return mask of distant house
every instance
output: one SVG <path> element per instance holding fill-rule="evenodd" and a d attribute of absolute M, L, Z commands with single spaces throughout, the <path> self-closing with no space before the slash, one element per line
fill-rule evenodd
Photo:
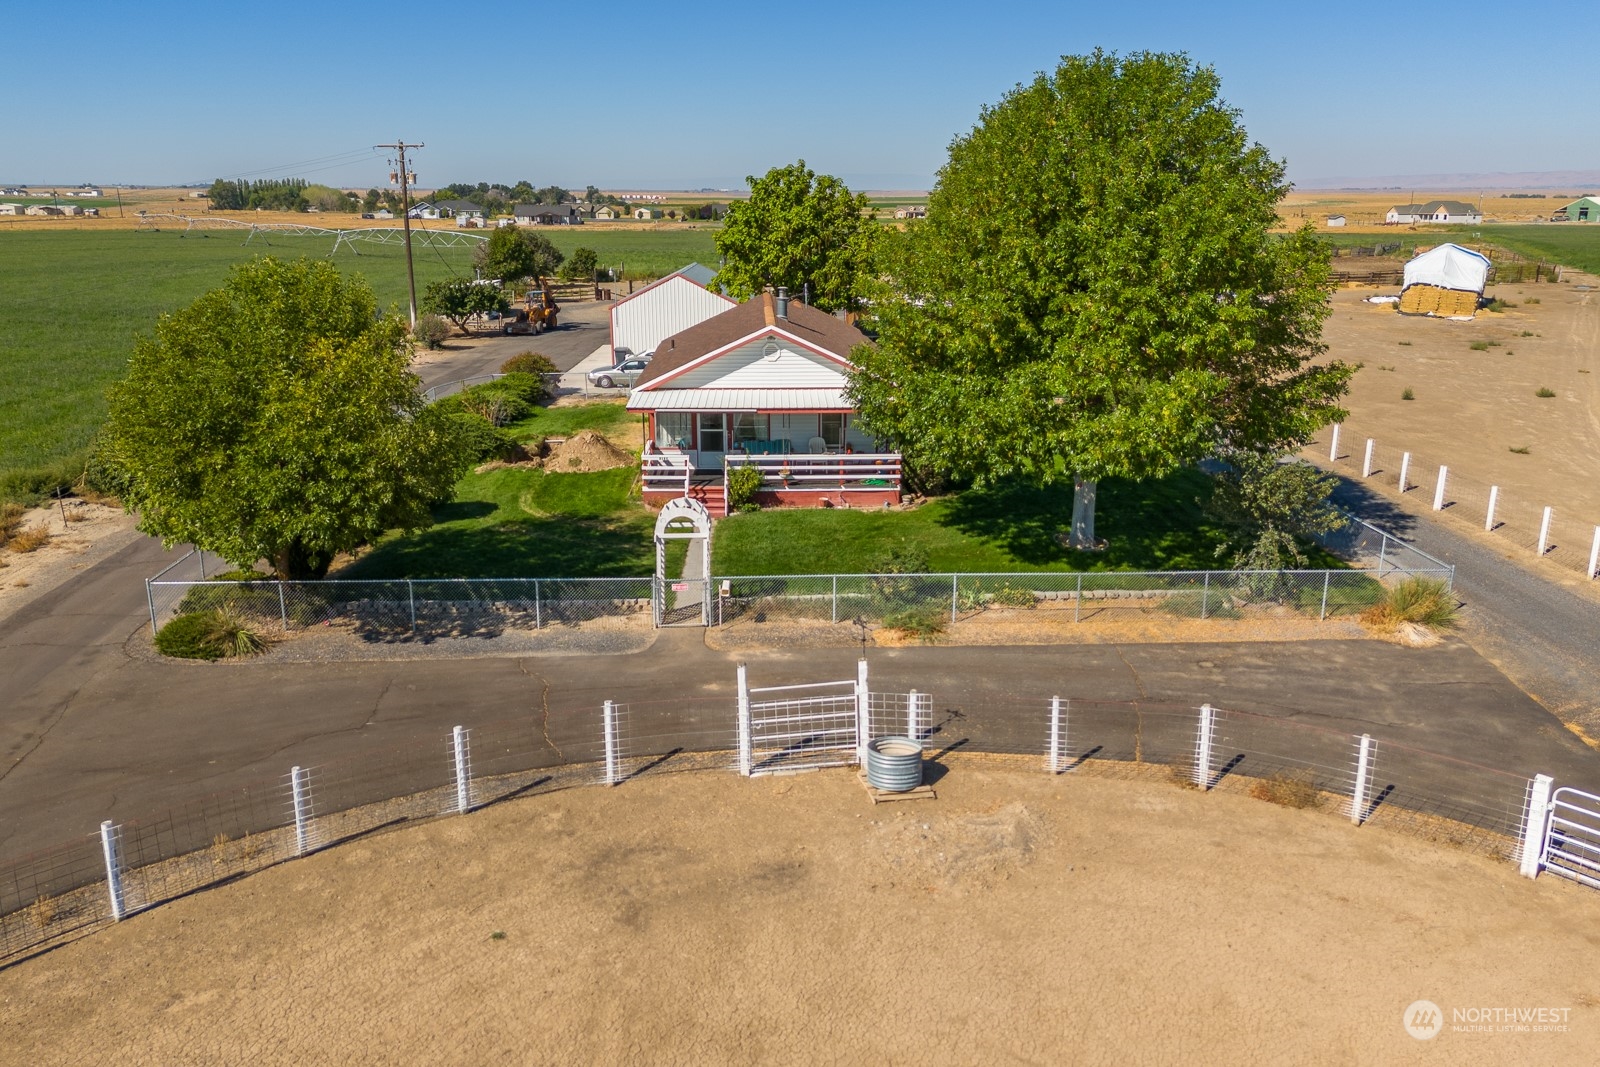
<path fill-rule="evenodd" d="M 1387 224 L 1449 223 L 1474 225 L 1482 222 L 1482 213 L 1472 205 L 1456 201 L 1436 200 L 1423 204 L 1396 205 L 1386 213 L 1385 220 Z"/>
<path fill-rule="evenodd" d="M 99 198 L 103 196 L 102 190 L 89 186 L 84 186 L 69 191 L 63 195 L 70 197 L 81 198 Z"/>
<path fill-rule="evenodd" d="M 894 218 L 899 219 L 910 219 L 925 218 L 927 214 L 926 208 L 922 206 L 903 206 L 895 210 L 894 214 Z"/>
<path fill-rule="evenodd" d="M 66 213 L 66 209 L 60 206 L 35 204 L 26 207 L 23 213 L 29 216 L 59 216 Z"/>
<path fill-rule="evenodd" d="M 517 204 L 514 209 L 513 215 L 517 223 L 527 225 L 573 225 L 582 224 L 583 220 L 582 214 L 574 204 Z"/>
<path fill-rule="evenodd" d="M 632 217 L 636 220 L 654 220 L 657 216 L 657 212 L 649 208 L 640 207 L 633 210 Z"/>
<path fill-rule="evenodd" d="M 735 305 L 735 301 L 707 288 L 716 272 L 698 263 L 692 263 L 617 301 L 610 310 L 612 350 L 625 348 L 636 354 L 651 352 L 666 338 L 722 313 Z"/>
<path fill-rule="evenodd" d="M 1585 196 L 1558 210 L 1557 215 L 1563 215 L 1568 221 L 1587 222 L 1600 222 L 1600 197 L 1590 196 Z"/>
<path fill-rule="evenodd" d="M 12 216 L 24 214 L 24 206 L 17 203 L 0 203 L 0 215 L 8 215 Z"/>
<path fill-rule="evenodd" d="M 483 218 L 484 212 L 482 206 L 467 200 L 449 200 L 436 203 L 441 218 L 457 218 L 464 216 L 471 218 Z"/>
<path fill-rule="evenodd" d="M 1342 214 L 1328 215 L 1325 220 L 1327 227 L 1345 227 L 1347 223 L 1346 217 Z"/>
<path fill-rule="evenodd" d="M 592 217 L 597 220 L 615 220 L 618 216 L 616 211 L 610 207 L 601 207 L 595 210 Z"/>
<path fill-rule="evenodd" d="M 439 209 L 430 202 L 422 201 L 413 205 L 408 212 L 408 217 L 415 219 L 436 220 L 441 217 Z"/>
<path fill-rule="evenodd" d="M 5 188 L 0 188 L 0 196 L 11 196 L 26 197 L 32 195 L 26 187 L 7 187 Z"/>

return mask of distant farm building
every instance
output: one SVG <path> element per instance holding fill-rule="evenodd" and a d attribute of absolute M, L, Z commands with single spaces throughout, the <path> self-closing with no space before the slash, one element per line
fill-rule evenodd
<path fill-rule="evenodd" d="M 1346 216 L 1338 214 L 1327 216 L 1325 222 L 1328 227 L 1338 228 L 1339 227 L 1345 227 L 1347 223 Z"/>
<path fill-rule="evenodd" d="M 1396 205 L 1386 213 L 1385 222 L 1389 224 L 1450 223 L 1473 225 L 1481 223 L 1483 214 L 1470 204 L 1456 201 L 1436 200 L 1423 204 Z"/>
<path fill-rule="evenodd" d="M 905 206 L 896 209 L 894 213 L 894 219 L 914 219 L 925 218 L 927 214 L 926 208 L 922 206 Z"/>
<path fill-rule="evenodd" d="M 657 213 L 653 209 L 641 207 L 634 209 L 632 217 L 636 220 L 652 220 L 657 217 Z"/>
<path fill-rule="evenodd" d="M 595 210 L 592 217 L 597 220 L 614 220 L 618 217 L 616 211 L 610 207 L 601 207 Z"/>
<path fill-rule="evenodd" d="M 734 301 L 707 288 L 716 272 L 698 263 L 692 263 L 617 302 L 610 311 L 612 349 L 627 348 L 637 355 L 654 351 L 662 340 L 718 315 L 736 305 Z"/>
<path fill-rule="evenodd" d="M 1600 198 L 1586 195 L 1558 210 L 1556 214 L 1569 221 L 1586 222 L 1600 222 Z"/>
<path fill-rule="evenodd" d="M 24 213 L 24 206 L 17 203 L 0 203 L 0 215 L 20 215 Z"/>
<path fill-rule="evenodd" d="M 1399 309 L 1401 313 L 1454 318 L 1470 318 L 1474 316 L 1482 297 L 1491 263 L 1485 255 L 1447 242 L 1419 254 L 1406 265 Z"/>

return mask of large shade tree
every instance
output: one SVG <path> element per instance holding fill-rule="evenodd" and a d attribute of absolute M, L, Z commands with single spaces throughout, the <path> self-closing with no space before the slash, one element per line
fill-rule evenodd
<path fill-rule="evenodd" d="M 548 238 L 514 225 L 505 225 L 494 229 L 487 240 L 479 243 L 474 252 L 474 265 L 484 278 L 500 279 L 508 286 L 528 278 L 554 274 L 560 266 L 564 257 Z"/>
<path fill-rule="evenodd" d="M 284 262 L 265 257 L 237 267 L 223 286 L 159 320 L 153 335 L 137 339 L 126 377 L 109 391 L 110 410 L 101 448 L 125 481 L 124 504 L 141 515 L 140 528 L 169 542 L 190 542 L 245 567 L 265 557 L 283 579 L 321 577 L 336 553 L 355 547 L 389 528 L 427 526 L 431 504 L 447 497 L 470 461 L 456 423 L 423 403 L 417 390 L 404 324 L 392 315 L 378 315 L 373 293 L 360 278 L 346 278 L 326 262 Z"/>
<path fill-rule="evenodd" d="M 928 217 L 889 245 L 877 308 L 878 346 L 859 350 L 851 394 L 873 430 L 896 441 L 914 465 L 980 480 L 1019 475 L 1045 485 L 1071 480 L 1075 493 L 1070 545 L 1092 548 L 1095 488 L 1100 478 L 1155 478 L 1223 448 L 1270 452 L 1294 447 L 1335 416 L 1353 367 L 1317 361 L 1329 282 L 1327 256 L 1308 230 L 1273 235 L 1277 204 L 1288 190 L 1283 165 L 1247 138 L 1238 113 L 1221 101 L 1216 73 L 1179 55 L 1143 53 L 1122 57 L 1098 53 L 1069 58 L 984 111 L 976 128 L 954 141 L 929 202 Z"/>
<path fill-rule="evenodd" d="M 803 161 L 770 170 L 763 178 L 747 177 L 752 192 L 748 199 L 732 202 L 714 242 L 723 262 L 711 286 L 725 289 L 732 298 L 742 301 L 770 287 L 787 286 L 797 298 L 808 292 L 812 305 L 827 311 L 859 308 L 873 264 L 873 255 L 880 231 L 864 194 L 854 194 L 834 176 L 814 174 Z"/>

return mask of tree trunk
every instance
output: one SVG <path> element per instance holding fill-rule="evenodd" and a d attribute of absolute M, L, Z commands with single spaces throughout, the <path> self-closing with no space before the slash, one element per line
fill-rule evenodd
<path fill-rule="evenodd" d="M 325 577 L 333 559 L 327 554 L 310 550 L 297 539 L 277 550 L 272 559 L 278 579 L 286 581 L 320 580 Z"/>
<path fill-rule="evenodd" d="M 1105 546 L 1096 540 L 1094 527 L 1097 481 L 1078 475 L 1074 475 L 1074 494 L 1071 527 L 1067 547 L 1083 551 L 1096 550 Z"/>

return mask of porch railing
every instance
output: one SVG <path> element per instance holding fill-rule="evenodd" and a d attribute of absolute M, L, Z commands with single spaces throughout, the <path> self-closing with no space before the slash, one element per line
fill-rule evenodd
<path fill-rule="evenodd" d="M 654 452 L 646 452 L 641 459 L 641 476 L 643 487 L 647 490 L 657 490 L 682 491 L 686 496 L 689 492 L 694 469 L 693 461 L 688 455 Z"/>
<path fill-rule="evenodd" d="M 842 488 L 877 488 L 899 490 L 901 483 L 901 456 L 896 453 L 833 453 L 819 454 L 802 453 L 776 456 L 729 454 L 724 461 L 724 477 L 734 469 L 747 466 L 758 468 L 763 476 L 762 489 L 778 489 L 832 491 Z"/>

